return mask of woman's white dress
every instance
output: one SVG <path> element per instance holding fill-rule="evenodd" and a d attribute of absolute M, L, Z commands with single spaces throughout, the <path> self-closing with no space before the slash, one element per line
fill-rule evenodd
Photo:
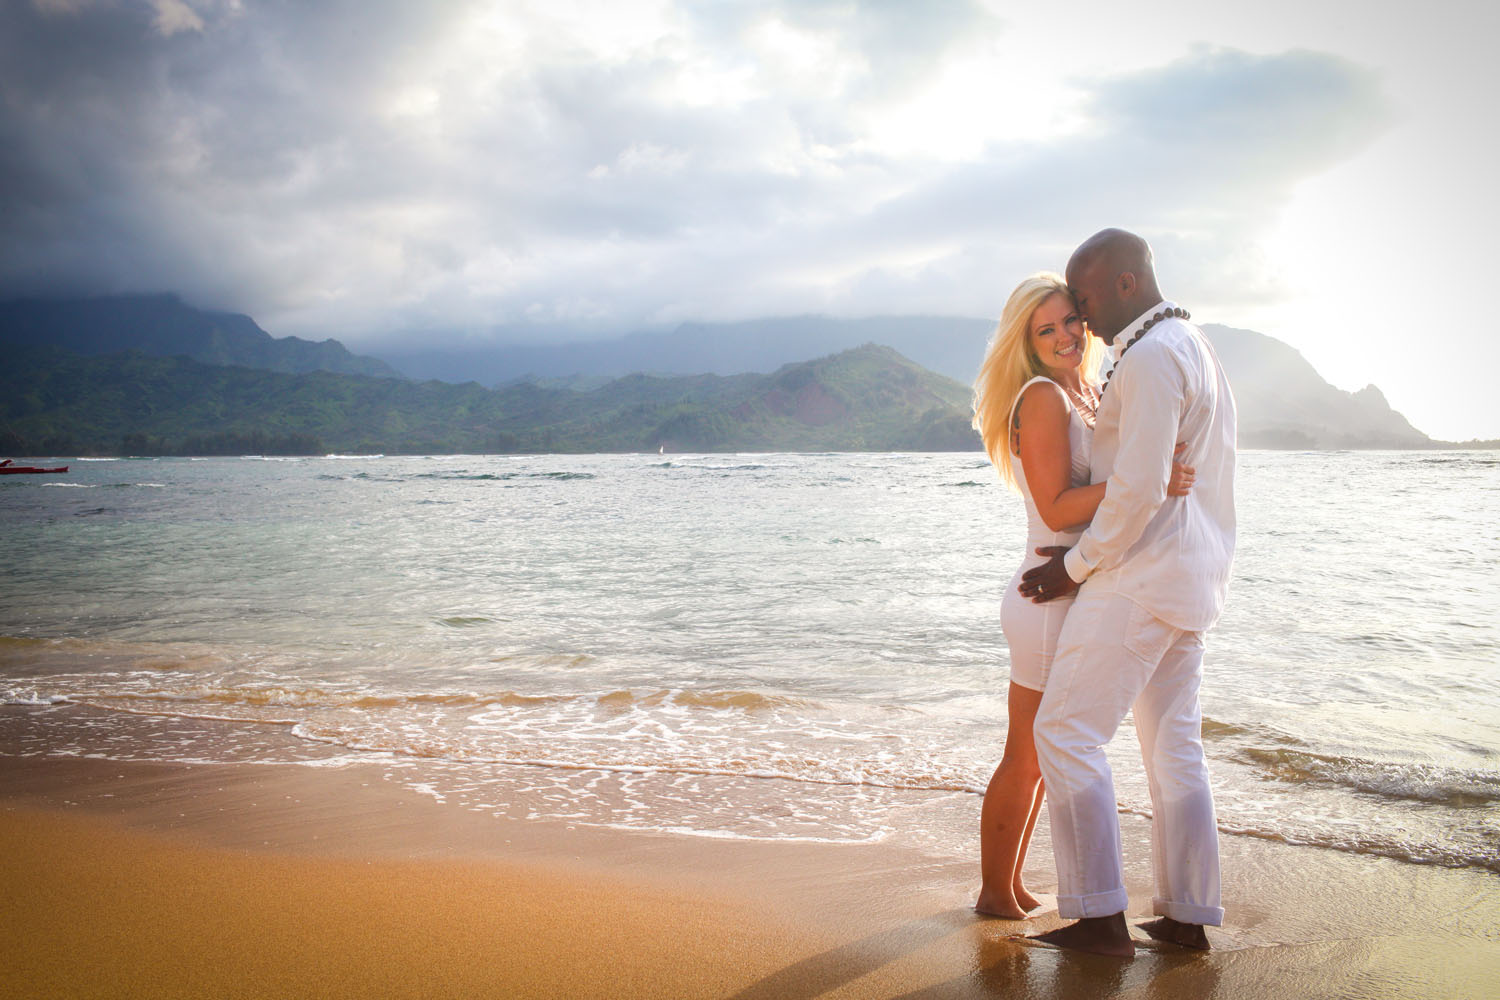
<path fill-rule="evenodd" d="M 1039 692 L 1044 689 L 1065 615 L 1073 603 L 1072 596 L 1037 604 L 1022 596 L 1018 589 L 1023 571 L 1046 562 L 1047 557 L 1036 554 L 1037 547 L 1054 546 L 1073 547 L 1082 531 L 1055 532 L 1046 525 L 1037 509 L 1020 460 L 1016 455 L 1012 468 L 1026 507 L 1027 517 L 1026 554 L 1007 588 L 1001 607 L 1001 625 L 1011 653 L 1011 682 Z M 1070 402 L 1068 436 L 1071 453 L 1071 485 L 1075 487 L 1089 485 L 1092 430 Z M 1013 427 L 1015 411 L 1024 392 L 1034 383 L 1051 381 L 1043 376 L 1037 376 L 1024 385 L 1012 407 L 1007 427 Z"/>

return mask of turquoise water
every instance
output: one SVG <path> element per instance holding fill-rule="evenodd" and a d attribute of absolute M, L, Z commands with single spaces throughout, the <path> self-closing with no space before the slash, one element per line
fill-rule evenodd
<path fill-rule="evenodd" d="M 47 720 L 11 752 L 159 760 L 227 760 L 377 767 L 420 791 L 482 811 L 702 835 L 859 841 L 911 836 L 917 814 L 931 849 L 970 853 L 976 801 L 1003 746 L 1007 657 L 997 612 L 1025 536 L 1021 506 L 978 455 L 833 455 L 360 457 L 76 462 L 67 476 L 0 478 L 0 528 L 7 538 L 0 615 L 0 728 L 22 713 Z M 1204 697 L 1206 742 L 1225 831 L 1425 862 L 1500 870 L 1500 460 L 1491 452 L 1246 453 L 1239 464 L 1240 543 L 1229 608 L 1209 640 Z M 1150 809 L 1129 731 L 1112 746 L 1122 810 Z"/>

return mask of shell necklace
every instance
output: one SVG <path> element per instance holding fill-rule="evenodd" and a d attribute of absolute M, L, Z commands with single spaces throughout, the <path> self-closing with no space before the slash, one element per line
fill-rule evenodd
<path fill-rule="evenodd" d="M 1174 306 L 1155 314 L 1145 322 L 1142 327 L 1121 350 L 1120 354 L 1106 379 L 1104 386 L 1100 390 L 1100 400 L 1114 373 L 1118 371 L 1125 355 L 1154 325 L 1168 318 L 1190 319 L 1190 314 L 1187 310 Z"/>

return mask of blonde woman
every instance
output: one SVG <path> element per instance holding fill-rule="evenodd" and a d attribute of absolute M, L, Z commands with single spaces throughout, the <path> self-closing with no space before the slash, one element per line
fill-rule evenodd
<path fill-rule="evenodd" d="M 980 913 L 1020 920 L 1041 903 L 1023 886 L 1022 868 L 1044 795 L 1032 731 L 1058 635 L 1072 598 L 1033 604 L 1018 589 L 1022 572 L 1047 560 L 1037 549 L 1075 544 L 1105 495 L 1105 483 L 1088 484 L 1092 430 L 1099 399 L 1099 372 L 1104 353 L 1102 344 L 1087 333 L 1063 277 L 1045 271 L 1025 279 L 1009 297 L 976 381 L 974 395 L 974 425 L 1003 481 L 1023 496 L 1027 514 L 1026 556 L 1008 586 L 1001 607 L 1001 624 L 1010 652 L 1009 718 L 1004 755 L 986 790 L 981 812 L 981 890 L 975 907 Z M 1176 463 L 1167 492 L 1184 496 L 1192 485 L 1193 469 Z"/>

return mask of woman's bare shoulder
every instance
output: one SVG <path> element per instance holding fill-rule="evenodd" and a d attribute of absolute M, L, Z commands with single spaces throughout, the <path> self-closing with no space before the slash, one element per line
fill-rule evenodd
<path fill-rule="evenodd" d="M 1022 389 L 1016 409 L 1019 415 L 1061 415 L 1065 417 L 1070 406 L 1066 393 L 1060 385 L 1047 378 L 1039 378 Z"/>
<path fill-rule="evenodd" d="M 1066 440 L 1070 405 L 1061 387 L 1048 379 L 1039 379 L 1024 388 L 1014 409 L 1010 432 L 1012 454 L 1020 454 L 1023 438 L 1041 447 L 1051 449 L 1057 447 L 1059 439 Z"/>

